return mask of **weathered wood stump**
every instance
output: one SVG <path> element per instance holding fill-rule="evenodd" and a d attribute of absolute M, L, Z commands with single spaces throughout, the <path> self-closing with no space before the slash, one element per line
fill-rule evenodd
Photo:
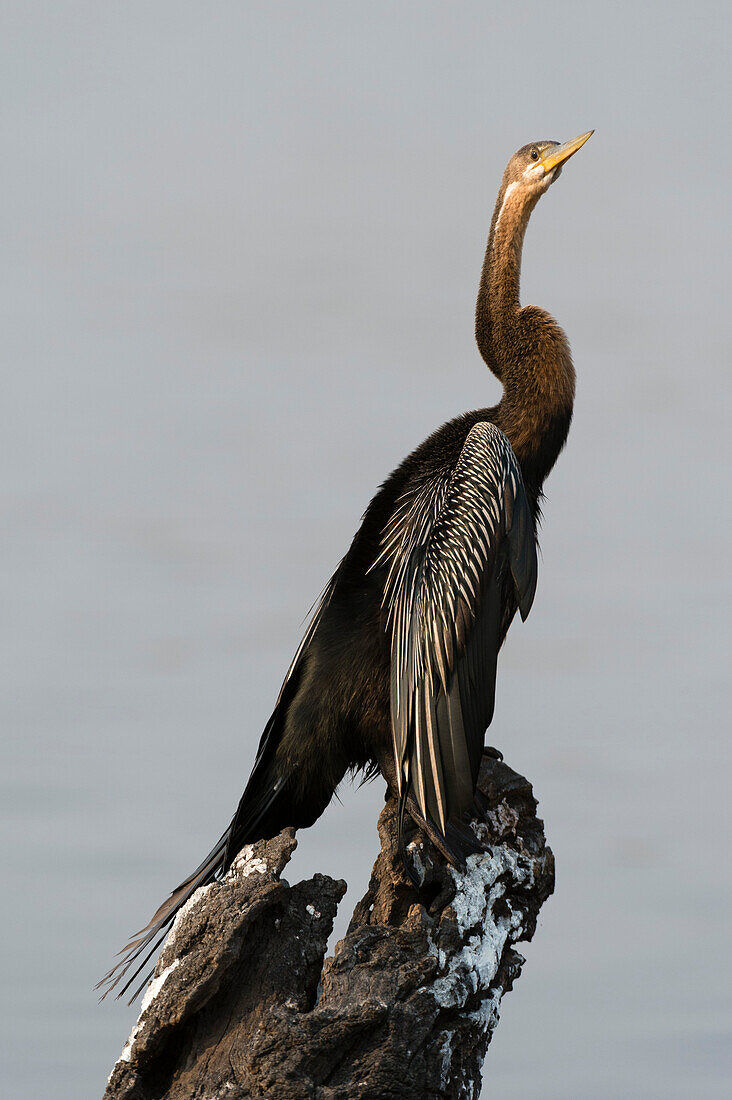
<path fill-rule="evenodd" d="M 513 945 L 532 938 L 540 907 L 553 890 L 553 856 L 546 844 L 530 784 L 507 766 L 485 756 L 479 780 L 481 816 L 474 825 L 487 850 L 469 858 L 466 873 L 454 871 L 418 834 L 410 842 L 412 857 L 423 878 L 418 890 L 404 873 L 396 844 L 396 803 L 389 797 L 378 823 L 381 847 L 366 895 L 355 908 L 347 934 L 324 964 L 326 945 L 346 883 L 320 875 L 291 887 L 281 876 L 297 843 L 292 830 L 244 848 L 224 879 L 199 890 L 180 913 L 163 948 L 138 1021 L 110 1077 L 104 1100 L 242 1100 L 257 1097 L 321 1100 L 459 1098 L 478 1095 L 484 1057 L 498 1018 L 500 1000 L 518 977 L 523 961 Z"/>

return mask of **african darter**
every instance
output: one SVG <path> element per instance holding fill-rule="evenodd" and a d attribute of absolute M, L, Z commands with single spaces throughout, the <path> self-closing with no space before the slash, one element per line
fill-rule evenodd
<path fill-rule="evenodd" d="M 525 620 L 531 607 L 537 579 L 536 530 L 544 482 L 566 440 L 573 409 L 575 377 L 567 339 L 554 319 L 535 305 L 520 307 L 519 288 L 523 239 L 531 212 L 568 160 L 589 138 L 592 131 L 564 144 L 544 140 L 527 144 L 511 157 L 504 174 L 491 224 L 476 307 L 476 338 L 483 360 L 504 386 L 499 404 L 464 414 L 442 426 L 406 458 L 385 481 L 366 510 L 360 529 L 324 592 L 288 672 L 260 743 L 254 767 L 232 822 L 210 854 L 158 909 L 148 926 L 131 941 L 119 966 L 103 980 L 112 987 L 141 959 L 122 992 L 135 980 L 181 906 L 198 888 L 226 871 L 244 844 L 277 834 L 284 826 L 308 827 L 322 814 L 347 771 L 381 772 L 400 802 L 400 833 L 405 811 L 453 865 L 461 866 L 478 844 L 468 824 L 487 727 L 493 716 L 497 655 L 517 609 Z"/>

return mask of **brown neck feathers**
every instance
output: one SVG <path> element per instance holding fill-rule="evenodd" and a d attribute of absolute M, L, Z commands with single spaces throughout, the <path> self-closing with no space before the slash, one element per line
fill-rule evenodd
<path fill-rule="evenodd" d="M 506 433 L 524 470 L 524 476 L 538 492 L 565 441 L 571 418 L 574 395 L 574 370 L 567 340 L 559 325 L 544 311 L 534 306 L 520 307 L 521 257 L 526 226 L 541 192 L 528 192 L 522 183 L 503 183 L 494 211 L 482 273 L 476 308 L 476 337 L 479 349 L 488 367 L 503 383 L 504 395 L 497 409 L 497 423 Z"/>

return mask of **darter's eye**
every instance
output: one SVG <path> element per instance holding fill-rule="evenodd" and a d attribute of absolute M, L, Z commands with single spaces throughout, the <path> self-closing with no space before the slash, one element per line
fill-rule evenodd
<path fill-rule="evenodd" d="M 539 160 L 539 154 L 538 152 L 535 148 L 531 153 L 531 159 L 535 161 Z"/>

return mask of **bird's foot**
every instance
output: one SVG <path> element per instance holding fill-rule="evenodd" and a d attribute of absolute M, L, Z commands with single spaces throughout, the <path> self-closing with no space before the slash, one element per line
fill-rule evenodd
<path fill-rule="evenodd" d="M 407 812 L 422 834 L 426 836 L 452 867 L 464 872 L 466 868 L 466 860 L 470 855 L 490 850 L 466 821 L 455 819 L 447 823 L 444 836 L 434 824 L 423 816 L 412 795 L 407 798 Z M 410 871 L 410 875 L 417 886 L 421 884 L 413 877 Z"/>
<path fill-rule="evenodd" d="M 422 889 L 425 907 L 432 916 L 436 916 L 454 900 L 457 890 L 456 880 L 451 872 L 450 866 L 441 860 L 433 861 L 428 858 L 425 873 L 425 879 Z"/>
<path fill-rule="evenodd" d="M 482 751 L 483 755 L 495 760 L 502 762 L 504 758 L 502 752 L 494 747 L 490 746 L 484 746 Z"/>
<path fill-rule="evenodd" d="M 456 881 L 452 873 L 452 860 L 434 844 L 430 842 L 423 829 L 410 821 L 409 825 L 405 825 L 405 844 L 403 852 L 404 867 L 417 891 L 419 900 L 431 915 L 436 915 L 453 901 L 456 891 Z"/>

